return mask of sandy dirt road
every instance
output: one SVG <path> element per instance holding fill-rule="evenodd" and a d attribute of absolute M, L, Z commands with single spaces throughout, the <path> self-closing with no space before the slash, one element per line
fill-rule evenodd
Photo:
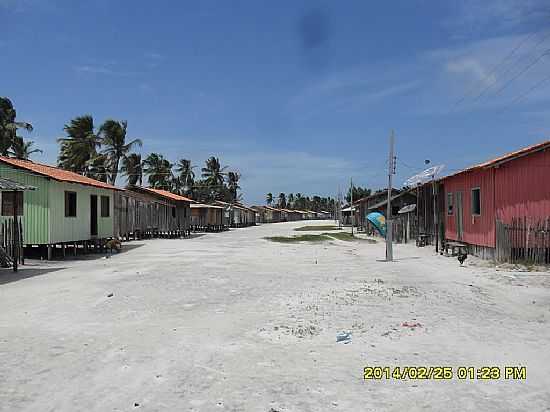
<path fill-rule="evenodd" d="M 471 257 L 462 268 L 456 259 L 434 255 L 432 248 L 396 245 L 397 262 L 383 263 L 384 245 L 334 240 L 320 243 L 280 244 L 263 240 L 264 235 L 290 235 L 302 222 L 258 226 L 183 240 L 157 240 L 134 242 L 132 249 L 108 259 L 33 263 L 20 272 L 19 278 L 5 271 L 0 274 L 0 411 L 417 411 L 424 410 L 550 411 L 550 273 L 499 270 Z M 527 380 L 513 380 L 363 380 L 363 369 L 365 365 L 394 366 L 526 366 Z M 351 344 L 336 343 L 337 332 L 352 331 Z M 402 326 L 404 322 L 421 324 L 415 327 Z"/>

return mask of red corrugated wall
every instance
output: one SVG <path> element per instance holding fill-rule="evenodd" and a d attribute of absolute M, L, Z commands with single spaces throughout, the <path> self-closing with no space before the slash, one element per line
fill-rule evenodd
<path fill-rule="evenodd" d="M 533 218 L 550 217 L 550 151 L 545 150 L 507 162 L 495 170 L 495 183 L 496 189 L 495 198 L 497 207 L 496 216 L 501 220 L 507 223 L 514 217 L 529 217 Z"/>
<path fill-rule="evenodd" d="M 496 218 L 508 224 L 513 217 L 545 218 L 550 216 L 550 151 L 546 150 L 512 160 L 497 167 L 472 171 L 449 177 L 443 181 L 445 194 L 445 205 L 447 201 L 447 193 L 452 192 L 463 191 L 463 241 L 468 243 L 482 246 L 495 247 L 495 222 Z M 471 209 L 471 188 L 481 187 L 481 216 L 472 216 Z M 453 215 L 446 215 L 446 239 L 458 240 L 455 217 L 456 209 L 455 204 Z"/>
<path fill-rule="evenodd" d="M 495 229 L 494 206 L 493 177 L 493 169 L 487 169 L 468 172 L 450 177 L 444 181 L 445 195 L 445 199 L 447 199 L 447 193 L 451 192 L 455 203 L 454 210 L 452 215 L 446 215 L 446 223 L 445 230 L 447 239 L 455 240 L 459 240 L 456 225 L 456 215 L 457 211 L 456 202 L 456 193 L 461 190 L 463 199 L 463 236 L 462 241 L 471 244 L 491 247 L 495 247 Z M 480 187 L 481 209 L 481 216 L 473 216 L 471 211 L 472 207 L 471 189 Z"/>

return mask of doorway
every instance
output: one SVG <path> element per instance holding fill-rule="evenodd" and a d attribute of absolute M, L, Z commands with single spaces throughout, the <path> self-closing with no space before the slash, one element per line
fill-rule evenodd
<path fill-rule="evenodd" d="M 91 236 L 97 236 L 98 234 L 98 199 L 97 195 L 91 195 L 90 198 L 90 230 Z"/>
<path fill-rule="evenodd" d="M 459 192 L 456 192 L 456 229 L 458 241 L 462 241 L 463 239 L 463 194 L 461 191 L 457 191 Z"/>

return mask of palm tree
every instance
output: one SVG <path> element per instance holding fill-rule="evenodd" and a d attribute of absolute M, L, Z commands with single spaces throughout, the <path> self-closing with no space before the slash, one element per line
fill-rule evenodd
<path fill-rule="evenodd" d="M 297 209 L 304 209 L 303 202 L 304 199 L 303 198 L 301 193 L 296 193 L 294 203 L 294 207 Z"/>
<path fill-rule="evenodd" d="M 15 136 L 10 153 L 14 157 L 25 160 L 29 159 L 30 156 L 35 153 L 43 153 L 42 149 L 33 148 L 34 142 L 32 141 L 27 141 L 25 142 L 23 138 L 19 136 Z"/>
<path fill-rule="evenodd" d="M 121 171 L 127 176 L 128 186 L 135 186 L 137 183 L 140 187 L 142 185 L 143 173 L 143 167 L 142 163 L 141 154 L 136 153 L 132 153 L 122 158 L 122 166 Z"/>
<path fill-rule="evenodd" d="M 212 156 L 206 160 L 205 165 L 202 169 L 202 176 L 209 186 L 219 186 L 223 185 L 224 181 L 225 171 L 227 167 L 222 167 L 218 158 Z"/>
<path fill-rule="evenodd" d="M 144 168 L 143 172 L 148 176 L 149 185 L 154 188 L 159 188 L 169 190 L 171 189 L 172 168 L 172 164 L 160 154 L 152 153 L 143 161 Z"/>
<path fill-rule="evenodd" d="M 267 205 L 271 205 L 273 202 L 273 197 L 272 193 L 268 193 L 266 196 L 266 201 Z"/>
<path fill-rule="evenodd" d="M 86 163 L 86 176 L 102 182 L 108 183 L 109 172 L 108 168 L 109 160 L 105 154 L 99 153 L 95 153 Z"/>
<path fill-rule="evenodd" d="M 294 202 L 294 197 L 293 193 L 289 193 L 287 197 L 287 204 L 288 208 L 293 208 Z"/>
<path fill-rule="evenodd" d="M 19 145 L 19 142 L 15 142 L 17 135 L 17 129 L 23 129 L 29 132 L 33 132 L 33 126 L 29 123 L 16 121 L 17 113 L 10 99 L 4 97 L 0 97 L 0 155 L 4 156 L 8 156 L 11 148 L 13 148 L 14 143 Z"/>
<path fill-rule="evenodd" d="M 240 187 L 238 183 L 240 179 L 241 176 L 239 172 L 228 172 L 227 177 L 227 185 L 232 199 L 230 200 L 237 200 L 238 195 L 237 194 L 237 190 L 241 188 Z"/>
<path fill-rule="evenodd" d="M 61 146 L 58 158 L 58 164 L 60 168 L 87 175 L 89 162 L 93 159 L 97 163 L 97 150 L 101 145 L 101 139 L 95 132 L 93 117 L 90 115 L 85 115 L 74 118 L 67 124 L 63 127 L 68 137 L 57 139 Z"/>
<path fill-rule="evenodd" d="M 103 151 L 107 158 L 108 163 L 110 167 L 110 182 L 113 186 L 116 182 L 120 160 L 125 158 L 132 148 L 136 146 L 142 146 L 142 141 L 139 139 L 135 139 L 127 143 L 126 144 L 127 128 L 127 121 L 117 121 L 110 119 L 104 122 L 100 129 L 100 134 L 102 137 L 102 143 L 105 147 Z"/>
<path fill-rule="evenodd" d="M 278 197 L 278 204 L 279 208 L 286 208 L 286 198 L 285 194 L 281 192 Z"/>
<path fill-rule="evenodd" d="M 181 159 L 177 162 L 175 170 L 179 175 L 178 177 L 184 193 L 190 193 L 192 190 L 194 184 L 195 174 L 193 170 L 196 167 L 191 165 L 191 160 L 185 159 Z"/>

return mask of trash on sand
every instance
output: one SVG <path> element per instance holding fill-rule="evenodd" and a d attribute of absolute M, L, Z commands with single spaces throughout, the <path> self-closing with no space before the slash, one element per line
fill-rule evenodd
<path fill-rule="evenodd" d="M 404 327 L 414 328 L 418 327 L 422 327 L 422 325 L 418 322 L 403 322 L 402 325 Z"/>
<path fill-rule="evenodd" d="M 351 342 L 351 332 L 341 332 L 336 335 L 336 342 L 342 342 L 346 344 Z"/>
<path fill-rule="evenodd" d="M 110 293 L 106 296 L 109 298 L 114 296 L 114 294 L 112 293 Z"/>

